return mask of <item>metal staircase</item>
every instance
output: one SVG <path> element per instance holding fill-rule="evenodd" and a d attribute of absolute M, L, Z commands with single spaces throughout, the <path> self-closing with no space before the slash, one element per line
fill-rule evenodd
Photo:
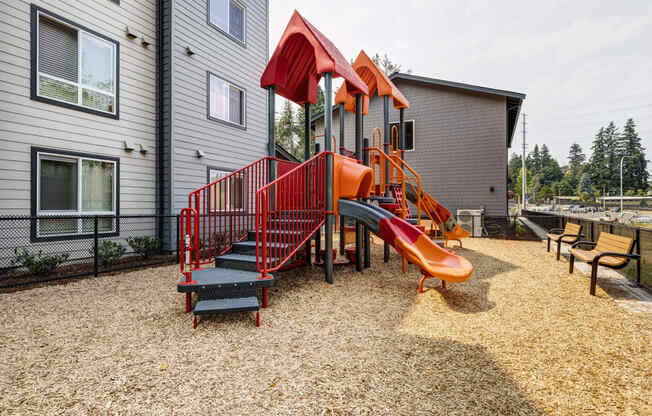
<path fill-rule="evenodd" d="M 268 157 L 259 160 L 227 176 L 194 191 L 189 196 L 189 207 L 181 211 L 180 225 L 181 271 L 186 277 L 176 285 L 179 292 L 186 294 L 186 312 L 194 312 L 193 325 L 196 329 L 198 316 L 222 313 L 256 311 L 256 325 L 260 324 L 258 289 L 262 292 L 262 307 L 268 307 L 268 288 L 274 285 L 275 279 L 272 273 L 287 267 L 309 261 L 310 238 L 325 221 L 325 174 L 326 153 L 322 152 L 301 165 Z M 196 300 L 193 305 L 191 293 L 196 293 Z M 286 172 L 275 180 L 276 172 Z"/>

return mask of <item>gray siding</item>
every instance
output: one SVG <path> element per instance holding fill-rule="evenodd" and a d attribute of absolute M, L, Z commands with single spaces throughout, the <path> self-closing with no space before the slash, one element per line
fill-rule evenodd
<path fill-rule="evenodd" d="M 507 129 L 506 99 L 502 96 L 465 92 L 458 89 L 423 85 L 399 80 L 397 86 L 410 102 L 410 109 L 405 111 L 405 120 L 415 120 L 415 151 L 405 153 L 405 160 L 421 175 L 423 189 L 454 213 L 461 208 L 476 209 L 485 206 L 488 215 L 502 216 L 507 214 L 506 181 L 507 149 L 505 144 Z M 382 100 L 375 96 L 370 103 L 369 114 L 364 117 L 364 136 L 370 139 L 374 127 L 383 127 L 383 109 Z M 354 116 L 345 111 L 345 142 L 347 148 L 354 150 Z M 333 114 L 333 133 L 339 138 L 339 110 Z M 323 121 L 319 119 L 315 125 L 316 134 L 323 134 Z M 398 121 L 399 112 L 391 107 L 390 122 Z M 494 186 L 494 192 L 489 191 Z"/>
<path fill-rule="evenodd" d="M 245 38 L 246 46 L 239 44 L 207 23 L 207 4 L 205 0 L 175 0 L 173 4 L 171 54 L 172 69 L 171 126 L 172 149 L 171 153 L 172 197 L 171 211 L 175 213 L 187 206 L 188 194 L 194 189 L 205 184 L 207 167 L 214 166 L 234 170 L 267 155 L 267 104 L 266 91 L 260 88 L 260 78 L 268 60 L 268 1 L 239 0 L 246 8 Z M 207 70 L 246 89 L 246 130 L 208 119 L 207 114 L 208 95 Z M 199 160 L 195 154 L 199 148 L 207 155 Z M 187 56 L 185 51 L 187 45 L 196 53 L 192 56 Z"/>
<path fill-rule="evenodd" d="M 30 99 L 30 2 L 22 0 L 0 0 L 0 74 L 0 179 L 0 214 L 16 214 L 25 215 L 30 213 L 30 146 L 36 146 L 89 153 L 120 158 L 120 214 L 152 214 L 155 210 L 156 118 L 155 94 L 156 88 L 156 0 L 122 1 L 120 5 L 110 1 L 97 1 L 89 8 L 88 2 L 77 0 L 37 0 L 34 4 L 120 42 L 120 119 L 116 120 L 36 101 Z M 129 153 L 122 150 L 122 142 L 126 139 L 135 144 L 141 144 L 149 150 L 145 156 L 136 151 Z M 147 49 L 141 46 L 140 39 L 128 40 L 125 35 L 125 26 L 140 35 L 144 35 L 151 44 Z"/>

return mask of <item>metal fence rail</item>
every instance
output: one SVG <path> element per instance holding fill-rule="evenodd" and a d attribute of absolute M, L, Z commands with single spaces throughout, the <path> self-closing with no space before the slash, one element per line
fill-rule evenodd
<path fill-rule="evenodd" d="M 0 289 L 4 289 L 53 281 L 88 276 L 97 276 L 102 273 L 113 272 L 176 262 L 178 258 L 178 237 L 174 238 L 173 233 L 178 233 L 179 215 L 158 216 L 154 215 L 123 215 L 119 216 L 43 216 L 39 217 L 23 216 L 0 216 Z M 168 241 L 161 241 L 158 235 L 161 227 L 172 233 Z"/>
<path fill-rule="evenodd" d="M 637 278 L 635 262 L 631 262 L 623 271 L 626 277 L 636 283 L 652 290 L 652 229 L 631 226 L 618 223 L 606 222 L 574 216 L 569 216 L 552 213 L 529 211 L 523 211 L 522 215 L 537 224 L 546 229 L 557 228 L 564 228 L 567 222 L 569 222 L 582 225 L 583 234 L 585 235 L 585 240 L 596 242 L 601 232 L 606 232 L 632 238 L 636 241 L 637 252 L 641 257 L 641 273 L 640 282 Z"/>

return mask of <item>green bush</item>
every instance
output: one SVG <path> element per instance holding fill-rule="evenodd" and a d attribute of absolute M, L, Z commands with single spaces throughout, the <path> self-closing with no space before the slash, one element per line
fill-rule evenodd
<path fill-rule="evenodd" d="M 126 248 L 122 245 L 118 243 L 108 240 L 106 240 L 98 245 L 98 254 L 97 252 L 98 262 L 103 266 L 109 266 L 118 261 L 126 252 Z M 94 249 L 88 250 L 93 257 L 95 254 Z"/>
<path fill-rule="evenodd" d="M 149 257 L 159 252 L 161 248 L 161 241 L 159 238 L 146 236 L 141 236 L 137 237 L 131 237 L 127 238 L 127 242 L 132 249 L 144 259 Z"/>
<path fill-rule="evenodd" d="M 14 250 L 15 259 L 12 259 L 11 264 L 15 266 L 19 266 L 27 268 L 33 275 L 46 275 L 52 272 L 61 264 L 68 260 L 70 253 L 62 253 L 49 255 L 44 253 L 40 250 L 35 254 L 28 252 L 25 248 L 20 251 L 16 247 Z"/>

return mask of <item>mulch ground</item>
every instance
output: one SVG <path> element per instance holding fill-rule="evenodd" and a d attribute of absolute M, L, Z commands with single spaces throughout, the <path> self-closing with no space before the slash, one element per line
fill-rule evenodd
<path fill-rule="evenodd" d="M 175 414 L 290 414 L 487 415 L 582 414 L 652 415 L 652 318 L 646 314 L 634 314 L 622 309 L 599 287 L 597 297 L 588 296 L 588 277 L 567 274 L 567 263 L 554 261 L 539 242 L 467 240 L 459 253 L 469 259 L 477 268 L 470 280 L 441 290 L 435 280 L 428 281 L 426 294 L 416 295 L 419 272 L 413 265 L 402 276 L 400 258 L 393 252 L 390 263 L 382 263 L 382 246 L 374 247 L 372 267 L 359 274 L 351 268 L 337 268 L 334 285 L 325 284 L 321 268 L 299 269 L 278 275 L 278 285 L 271 290 L 270 307 L 262 311 L 262 327 L 255 328 L 253 312 L 205 318 L 194 331 L 191 316 L 183 313 L 183 296 L 176 292 L 177 266 L 170 266 L 0 295 L 0 414 Z"/>

